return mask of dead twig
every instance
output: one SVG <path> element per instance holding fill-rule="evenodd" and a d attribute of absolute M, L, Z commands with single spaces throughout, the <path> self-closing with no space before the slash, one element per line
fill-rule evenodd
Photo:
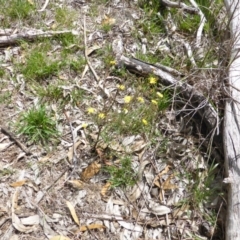
<path fill-rule="evenodd" d="M 70 163 L 73 164 L 73 165 L 75 169 L 77 161 L 76 158 L 76 151 L 75 147 L 76 149 L 75 144 L 76 142 L 74 133 L 72 125 L 70 120 L 66 112 L 64 111 L 65 116 L 69 124 L 71 133 L 72 134 L 73 148 L 72 146 L 73 150 L 72 159 L 69 159 Z"/>
<path fill-rule="evenodd" d="M 86 17 L 84 14 L 84 43 L 85 49 L 84 54 L 85 52 L 85 58 L 89 67 L 91 70 L 96 80 L 99 81 L 100 79 L 99 77 L 92 66 L 88 58 L 88 50 L 87 43 L 86 28 Z"/>
<path fill-rule="evenodd" d="M 41 12 L 45 10 L 49 2 L 49 0 L 46 0 L 43 6 L 40 10 L 37 11 L 40 12 Z"/>
<path fill-rule="evenodd" d="M 206 19 L 203 13 L 195 1 L 196 0 L 190 0 L 191 3 L 194 7 L 195 8 L 198 10 L 198 14 L 199 14 L 201 21 L 200 19 L 200 24 L 198 30 L 197 29 L 196 42 L 196 47 L 199 47 L 201 43 L 201 39 L 204 26 L 204 25 L 206 21 Z"/>
<path fill-rule="evenodd" d="M 10 131 L 3 127 L 1 127 L 1 132 L 6 135 L 10 137 L 9 138 L 15 142 L 27 155 L 30 155 L 31 153 L 24 144 L 21 143 Z"/>

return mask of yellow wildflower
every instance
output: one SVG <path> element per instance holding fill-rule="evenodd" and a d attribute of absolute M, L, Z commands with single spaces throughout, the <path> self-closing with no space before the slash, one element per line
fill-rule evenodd
<path fill-rule="evenodd" d="M 94 114 L 96 111 L 94 108 L 90 107 L 87 109 L 88 114 Z"/>
<path fill-rule="evenodd" d="M 145 125 L 148 125 L 148 121 L 146 119 L 142 119 L 142 123 Z"/>
<path fill-rule="evenodd" d="M 118 83 L 117 88 L 120 90 L 125 90 L 125 86 L 123 85 L 119 85 Z"/>
<path fill-rule="evenodd" d="M 155 100 L 151 100 L 151 101 L 154 105 L 158 105 L 158 102 Z"/>
<path fill-rule="evenodd" d="M 132 96 L 125 96 L 124 99 L 125 104 L 126 103 L 130 103 L 132 99 Z"/>
<path fill-rule="evenodd" d="M 113 60 L 109 62 L 111 66 L 112 65 L 116 65 L 116 61 L 114 60 Z"/>
<path fill-rule="evenodd" d="M 156 93 L 159 98 L 163 98 L 163 94 L 159 92 Z"/>
<path fill-rule="evenodd" d="M 81 127 L 85 129 L 86 127 L 87 129 L 88 124 L 87 123 L 83 123 Z"/>
<path fill-rule="evenodd" d="M 144 99 L 142 97 L 138 97 L 137 99 L 140 103 L 144 103 Z"/>
<path fill-rule="evenodd" d="M 98 116 L 100 119 L 103 119 L 107 116 L 103 113 L 99 113 Z"/>
<path fill-rule="evenodd" d="M 154 77 L 149 77 L 149 83 L 152 84 L 156 84 L 157 83 L 157 79 Z"/>

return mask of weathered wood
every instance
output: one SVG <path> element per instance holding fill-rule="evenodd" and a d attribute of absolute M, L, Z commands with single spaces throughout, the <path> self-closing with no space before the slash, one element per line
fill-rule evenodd
<path fill-rule="evenodd" d="M 226 220 L 226 240 L 235 240 L 240 239 L 240 169 L 240 93 L 238 89 L 240 89 L 240 56 L 239 52 L 240 36 L 240 0 L 225 0 L 225 3 L 227 10 L 230 23 L 230 30 L 232 42 L 231 57 L 231 63 L 229 67 L 229 75 L 228 79 L 229 87 L 229 93 L 231 98 L 227 100 L 225 107 L 224 136 L 223 143 L 224 141 L 225 159 L 225 166 L 227 178 L 225 180 L 226 183 L 228 183 L 228 208 Z"/>
<path fill-rule="evenodd" d="M 32 41 L 37 39 L 38 38 L 51 37 L 62 34 L 70 33 L 74 35 L 77 35 L 76 31 L 67 31 L 69 30 L 63 31 L 47 31 L 45 32 L 41 30 L 35 30 L 37 29 L 31 30 L 33 29 L 29 29 L 24 32 L 13 34 L 10 33 L 9 30 L 5 32 L 7 34 L 4 34 L 4 30 L 0 30 L 0 47 L 5 47 L 19 43 L 21 41 Z"/>

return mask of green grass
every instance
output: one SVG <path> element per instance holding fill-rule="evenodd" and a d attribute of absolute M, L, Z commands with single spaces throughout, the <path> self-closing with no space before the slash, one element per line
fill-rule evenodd
<path fill-rule="evenodd" d="M 2 67 L 0 67 L 0 78 L 2 78 L 4 76 L 5 72 L 4 68 Z"/>
<path fill-rule="evenodd" d="M 131 161 L 132 161 L 130 157 L 126 156 L 127 157 L 123 157 L 120 159 L 120 163 L 119 165 L 107 166 L 105 169 L 106 172 L 109 173 L 110 177 L 109 181 L 111 184 L 111 188 L 122 187 L 132 186 L 136 183 L 137 179 L 137 173 L 136 173 L 133 171 Z"/>
<path fill-rule="evenodd" d="M 67 104 L 71 103 L 72 106 L 78 106 L 85 99 L 87 99 L 85 90 L 74 88 L 68 91 L 64 90 L 63 85 L 66 84 L 62 81 L 58 81 L 58 82 L 44 86 L 38 86 L 34 85 L 33 87 L 35 91 L 41 99 L 42 102 L 50 102 L 57 103 L 62 107 L 66 105 Z"/>
<path fill-rule="evenodd" d="M 35 9 L 34 5 L 32 5 L 26 0 L 14 0 L 8 1 L 4 0 L 0 0 L 0 10 L 2 10 L 1 12 L 6 16 L 4 17 L 9 18 L 9 20 L 25 20 L 29 18 L 33 13 Z"/>
<path fill-rule="evenodd" d="M 0 104 L 6 103 L 5 104 L 12 102 L 11 101 L 12 92 L 10 91 L 6 91 L 4 92 L 0 92 Z"/>
<path fill-rule="evenodd" d="M 19 65 L 20 66 L 20 70 L 26 79 L 27 80 L 34 80 L 39 81 L 47 78 L 53 75 L 57 74 L 61 66 L 61 62 L 54 60 L 53 60 L 48 56 L 46 51 L 40 47 L 36 47 L 38 48 L 32 50 L 28 55 L 26 58 L 26 63 Z"/>
<path fill-rule="evenodd" d="M 189 196 L 178 203 L 177 207 L 189 206 L 191 210 L 193 210 L 199 214 L 201 214 L 205 220 L 206 219 L 213 227 L 216 222 L 217 217 L 217 213 L 212 209 L 208 207 L 211 202 L 218 196 L 223 195 L 223 190 L 220 183 L 216 183 L 215 177 L 216 179 L 216 172 L 218 165 L 213 163 L 205 170 L 201 169 L 196 169 L 195 171 L 191 171 L 187 170 L 183 171 L 183 176 L 179 178 L 188 179 L 188 185 L 186 188 L 190 194 Z"/>
<path fill-rule="evenodd" d="M 78 12 L 74 10 L 70 9 L 65 6 L 64 6 L 60 8 L 56 8 L 55 13 L 56 28 L 65 28 L 72 29 L 74 26 L 74 21 L 76 20 Z"/>
<path fill-rule="evenodd" d="M 56 122 L 55 122 L 47 111 L 45 105 L 41 105 L 37 107 L 33 107 L 26 112 L 22 113 L 16 126 L 17 128 L 18 133 L 21 134 L 25 135 L 31 143 L 41 143 L 45 145 L 47 143 L 51 141 L 56 141 L 59 136 L 59 134 L 56 128 Z"/>

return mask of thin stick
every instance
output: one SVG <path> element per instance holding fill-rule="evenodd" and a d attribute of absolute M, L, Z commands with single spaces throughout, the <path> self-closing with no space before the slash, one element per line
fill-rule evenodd
<path fill-rule="evenodd" d="M 206 21 L 206 19 L 203 13 L 195 1 L 196 0 L 190 0 L 191 4 L 197 9 L 198 9 L 198 13 L 200 17 L 201 20 L 200 23 L 199 27 L 197 31 L 196 42 L 196 47 L 199 47 L 201 43 L 202 32 L 203 32 L 204 25 Z"/>
<path fill-rule="evenodd" d="M 46 0 L 42 8 L 39 10 L 37 11 L 41 12 L 45 10 L 49 2 L 49 0 Z"/>
<path fill-rule="evenodd" d="M 92 72 L 96 80 L 99 81 L 100 79 L 99 77 L 93 68 L 88 58 L 87 49 L 88 51 L 87 44 L 86 29 L 86 17 L 84 14 L 84 37 L 85 53 L 85 58 L 88 64 L 88 65 Z"/>
<path fill-rule="evenodd" d="M 10 131 L 3 127 L 1 127 L 1 132 L 6 135 L 10 137 L 9 138 L 15 142 L 27 155 L 30 155 L 31 153 L 24 144 L 21 143 Z"/>

